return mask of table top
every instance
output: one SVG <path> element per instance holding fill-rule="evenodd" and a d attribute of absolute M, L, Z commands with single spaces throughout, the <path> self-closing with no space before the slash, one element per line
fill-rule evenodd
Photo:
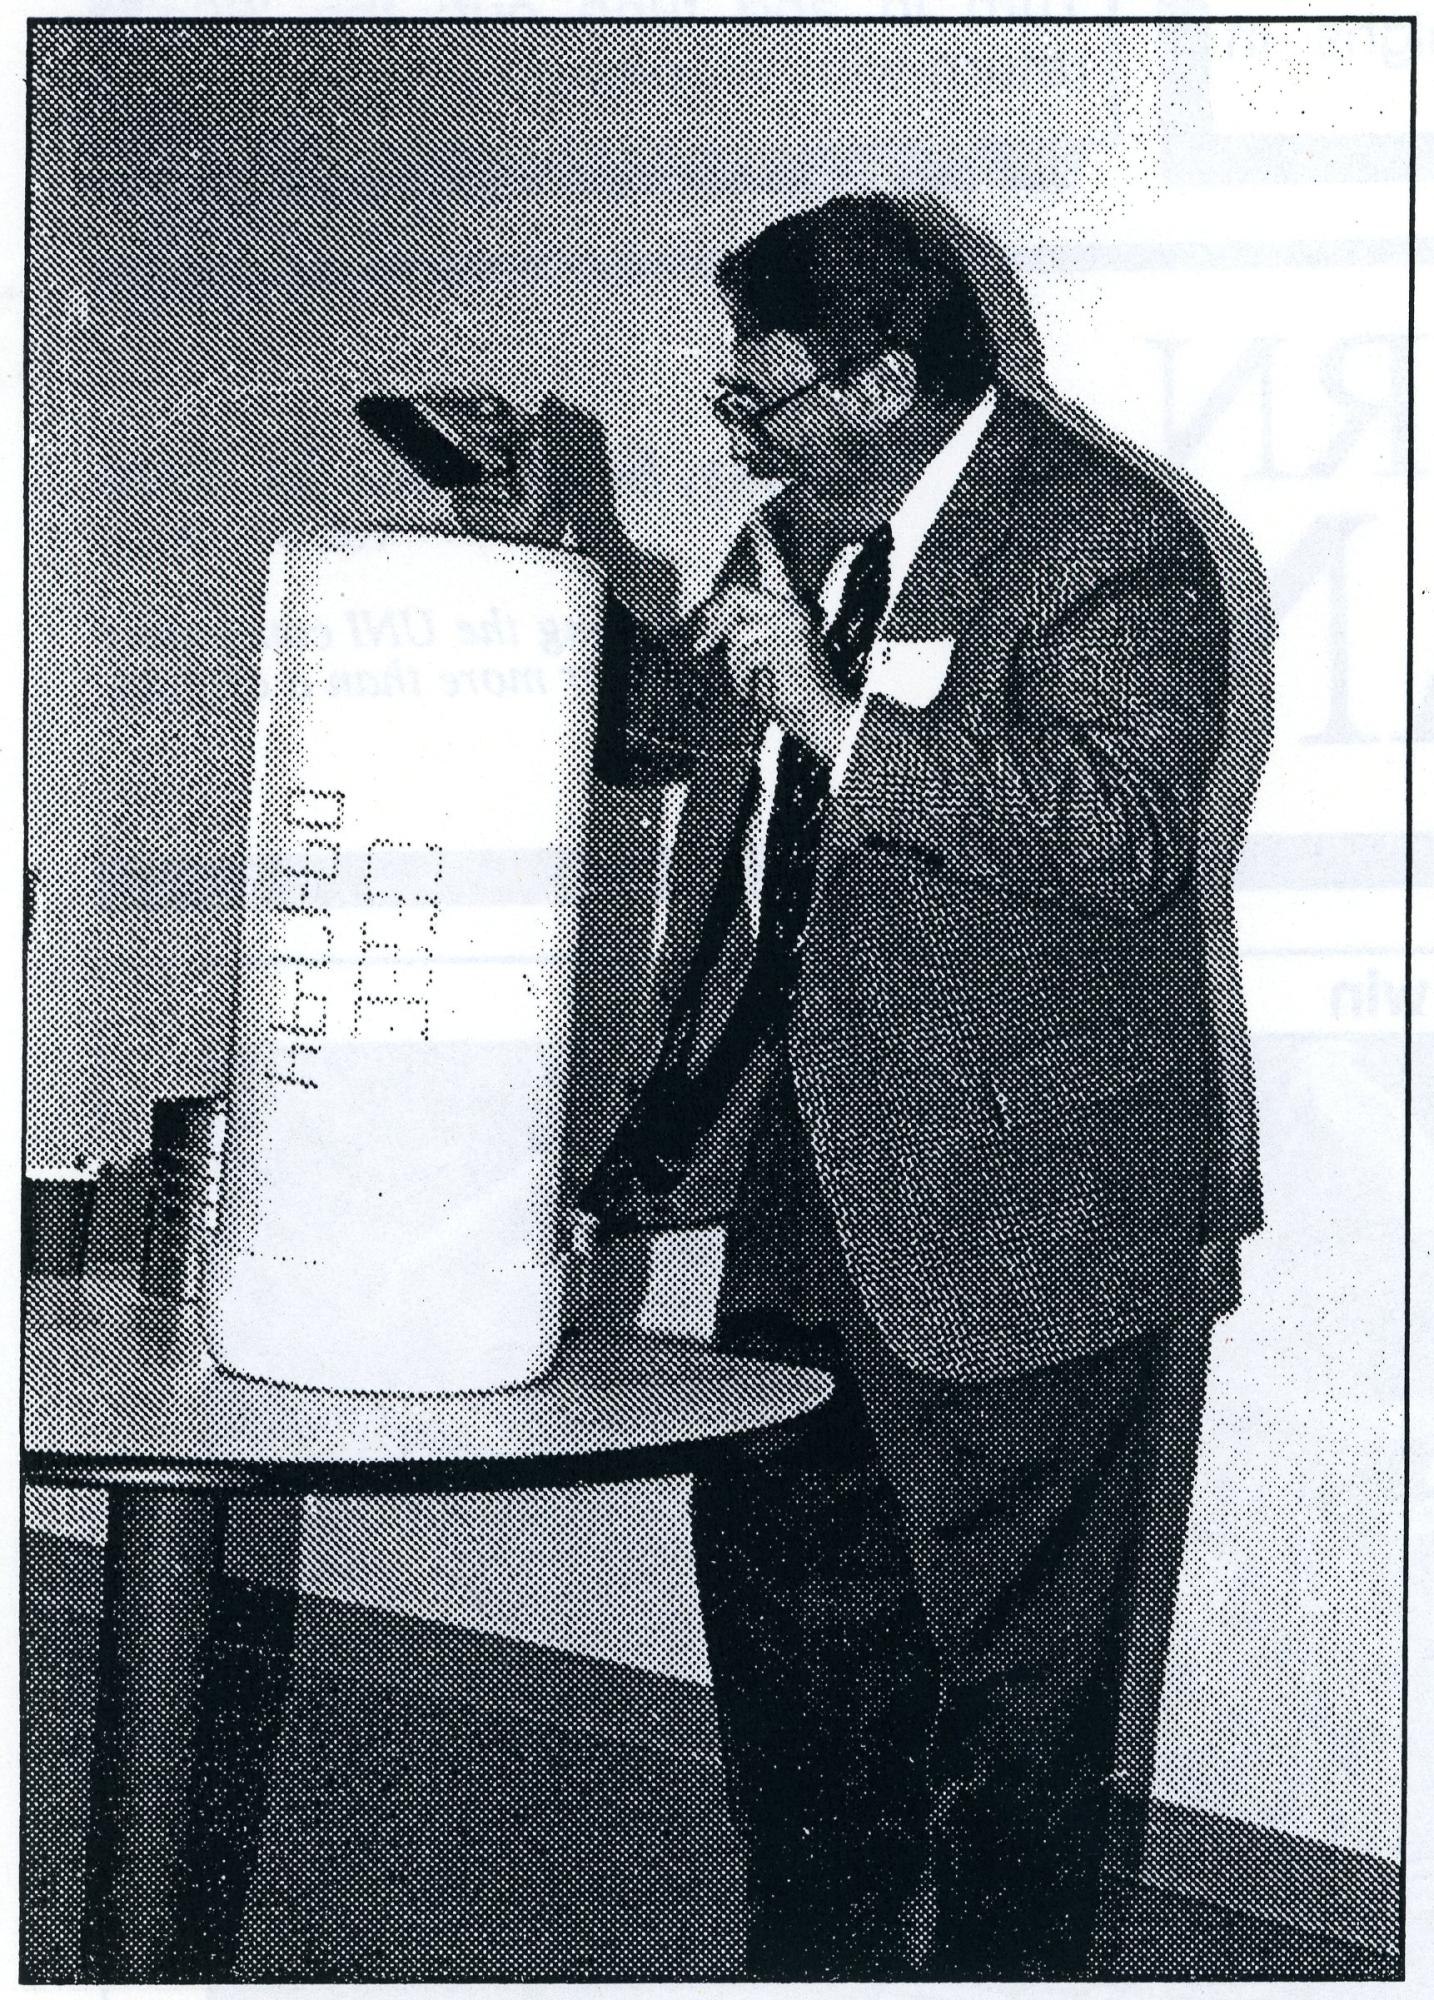
<path fill-rule="evenodd" d="M 202 1345 L 193 1307 L 142 1299 L 134 1270 L 115 1267 L 77 1278 L 31 1278 L 26 1290 L 23 1469 L 31 1483 L 73 1486 L 159 1486 L 241 1491 L 463 1491 L 589 1483 L 691 1470 L 735 1444 L 797 1427 L 827 1403 L 833 1383 L 823 1372 L 725 1355 L 680 1337 L 585 1334 L 566 1343 L 552 1372 L 534 1383 L 490 1393 L 409 1395 L 308 1390 L 239 1375 L 222 1368 Z"/>

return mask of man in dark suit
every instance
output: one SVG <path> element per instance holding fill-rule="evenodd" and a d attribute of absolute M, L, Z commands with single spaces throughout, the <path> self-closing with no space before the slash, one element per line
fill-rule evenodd
<path fill-rule="evenodd" d="M 719 1341 L 831 1367 L 839 1385 L 825 1434 L 800 1456 L 757 1457 L 694 1485 L 694 1545 L 733 1812 L 746 1854 L 753 1976 L 1079 1976 L 1092 1939 L 1154 1400 L 1165 1340 L 1196 1311 L 1218 1087 L 1194 877 L 1199 811 L 1224 728 L 1229 633 L 1218 577 L 1195 523 L 1161 485 L 998 382 L 991 338 L 962 258 L 925 208 L 859 196 L 775 224 L 725 259 L 717 272 L 733 324 L 731 375 L 714 400 L 740 463 L 780 487 L 745 530 L 696 618 L 663 639 L 617 611 L 605 771 L 620 780 L 687 779 L 654 994 L 654 1060 L 579 1203 L 609 1226 L 727 1217 Z"/>

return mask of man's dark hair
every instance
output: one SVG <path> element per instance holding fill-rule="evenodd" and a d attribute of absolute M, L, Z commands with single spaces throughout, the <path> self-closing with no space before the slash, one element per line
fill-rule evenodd
<path fill-rule="evenodd" d="M 738 337 L 758 337 L 779 329 L 799 336 L 824 374 L 850 375 L 893 348 L 912 356 L 923 391 L 943 402 L 966 404 L 978 398 L 997 372 L 994 343 L 950 221 L 933 203 L 878 194 L 843 196 L 773 223 L 719 261 L 715 280 L 730 304 Z"/>

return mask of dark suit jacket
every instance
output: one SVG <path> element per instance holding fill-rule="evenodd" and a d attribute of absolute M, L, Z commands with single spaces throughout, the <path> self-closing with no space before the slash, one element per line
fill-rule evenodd
<path fill-rule="evenodd" d="M 873 694 L 824 828 L 817 887 L 788 1041 L 799 1102 L 850 1268 L 870 1318 L 895 1350 L 919 1370 L 981 1380 L 1084 1354 L 1165 1322 L 1188 1300 L 1200 1240 L 1220 1227 L 1209 1211 L 1219 1130 L 1216 1057 L 1204 964 L 1195 868 L 1201 799 L 1221 740 L 1227 692 L 1228 618 L 1211 556 L 1191 518 L 1161 485 L 1005 388 L 975 454 L 916 557 L 887 620 L 884 639 L 950 649 L 944 683 L 922 709 Z M 738 703 L 724 676 L 640 646 L 630 660 L 621 712 L 628 776 L 689 775 L 655 991 L 654 1030 L 677 992 L 739 816 L 764 719 Z M 705 1146 L 691 1178 L 710 1189 L 743 1150 L 755 1083 Z M 751 562 L 741 538 L 727 572 Z"/>

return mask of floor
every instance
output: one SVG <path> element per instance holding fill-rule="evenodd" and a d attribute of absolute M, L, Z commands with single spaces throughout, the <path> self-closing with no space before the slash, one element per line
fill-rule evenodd
<path fill-rule="evenodd" d="M 715 1979 L 740 1977 L 739 1863 L 724 1811 L 710 1699 L 703 1689 L 504 1640 L 308 1599 L 301 1609 L 295 1667 L 260 1860 L 235 1977 L 241 1981 Z M 27 1551 L 26 1804 L 23 1976 L 35 1982 L 78 1979 L 83 1797 L 93 1701 L 99 1552 L 32 1535 Z M 1112 1886 L 1121 1903 L 1115 1979 L 1396 1978 L 1393 1958 L 1224 1912 L 1143 1886 Z"/>

